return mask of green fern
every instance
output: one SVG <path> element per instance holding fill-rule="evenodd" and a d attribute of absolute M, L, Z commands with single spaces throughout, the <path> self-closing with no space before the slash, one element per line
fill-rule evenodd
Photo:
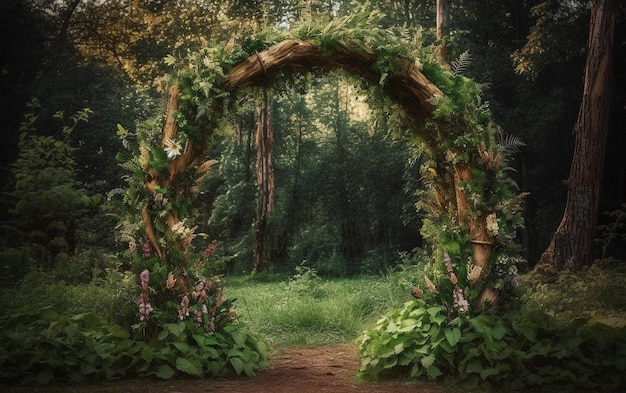
<path fill-rule="evenodd" d="M 518 153 L 521 151 L 520 148 L 526 145 L 519 136 L 509 134 L 505 136 L 500 136 L 498 144 L 510 155 L 514 153 Z"/>
<path fill-rule="evenodd" d="M 468 49 L 459 55 L 459 57 L 453 61 L 450 66 L 451 71 L 455 77 L 463 74 L 471 62 L 471 55 Z"/>

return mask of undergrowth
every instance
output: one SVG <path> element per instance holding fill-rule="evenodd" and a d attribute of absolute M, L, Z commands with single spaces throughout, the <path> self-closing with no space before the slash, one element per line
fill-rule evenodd
<path fill-rule="evenodd" d="M 610 262 L 592 266 L 578 273 L 563 272 L 557 276 L 550 277 L 528 274 L 522 277 L 518 292 L 518 307 L 501 316 L 483 315 L 472 317 L 465 314 L 449 315 L 443 307 L 416 300 L 408 302 L 402 307 L 392 309 L 358 340 L 362 361 L 361 376 L 366 379 L 402 376 L 441 382 L 457 386 L 516 389 L 536 389 L 552 391 L 570 391 L 574 389 L 600 389 L 604 391 L 622 391 L 626 386 L 626 336 L 625 299 L 622 292 L 626 282 L 626 273 L 624 264 Z"/>
<path fill-rule="evenodd" d="M 229 296 L 237 299 L 234 309 L 249 326 L 253 330 L 261 334 L 275 347 L 284 347 L 298 345 L 314 345 L 353 342 L 364 330 L 373 326 L 376 320 L 391 307 L 399 305 L 410 298 L 409 292 L 401 287 L 396 276 L 378 277 L 365 276 L 349 279 L 340 279 L 326 280 L 314 275 L 312 271 L 305 269 L 298 272 L 292 277 L 284 277 L 279 281 L 250 283 L 250 278 L 226 278 Z"/>
<path fill-rule="evenodd" d="M 522 277 L 519 288 L 519 298 L 523 300 L 522 307 L 526 309 L 538 309 L 543 310 L 550 315 L 562 320 L 567 320 L 578 317 L 586 317 L 595 322 L 601 322 L 613 326 L 626 326 L 626 297 L 623 292 L 626 287 L 626 264 L 614 261 L 598 262 L 576 273 L 570 272 L 562 272 L 555 276 L 548 276 L 528 274 Z"/>

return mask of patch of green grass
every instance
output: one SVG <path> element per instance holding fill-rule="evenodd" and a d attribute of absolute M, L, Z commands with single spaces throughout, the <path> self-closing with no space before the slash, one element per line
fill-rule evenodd
<path fill-rule="evenodd" d="M 314 345 L 352 342 L 365 330 L 372 327 L 379 318 L 392 307 L 401 305 L 410 298 L 410 294 L 392 277 L 364 277 L 336 280 L 315 279 L 315 287 L 309 291 L 286 280 L 275 282 L 253 282 L 245 278 L 226 278 L 226 298 L 237 298 L 233 309 L 251 329 L 261 334 L 275 347 L 284 347 L 298 345 Z"/>
<path fill-rule="evenodd" d="M 607 264 L 603 263 L 597 263 L 576 273 L 568 272 L 562 272 L 555 276 L 547 276 L 532 274 L 528 274 L 522 277 L 519 289 L 519 294 L 524 308 L 542 310 L 555 317 L 562 320 L 568 320 L 579 317 L 585 317 L 590 318 L 592 322 L 600 322 L 612 326 L 626 326 L 626 297 L 623 292 L 626 287 L 626 263 L 620 262 Z"/>

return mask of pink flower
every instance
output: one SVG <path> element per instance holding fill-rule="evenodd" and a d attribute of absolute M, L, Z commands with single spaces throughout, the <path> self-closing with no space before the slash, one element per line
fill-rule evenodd
<path fill-rule="evenodd" d="M 140 277 L 142 290 L 142 293 L 139 300 L 139 308 L 140 320 L 143 321 L 147 319 L 149 315 L 153 310 L 148 300 L 148 293 L 149 274 L 149 270 L 146 269 L 140 273 Z"/>
<path fill-rule="evenodd" d="M 454 291 L 453 295 L 454 301 L 454 306 L 458 308 L 460 312 L 467 312 L 469 309 L 469 305 L 468 301 L 464 298 L 464 295 L 461 289 L 458 285 L 456 285 Z"/>
<path fill-rule="evenodd" d="M 183 320 L 184 318 L 189 316 L 189 298 L 187 294 L 185 294 L 180 304 L 181 308 L 178 315 L 180 320 Z"/>
<path fill-rule="evenodd" d="M 147 291 L 148 287 L 149 279 L 149 270 L 146 269 L 140 273 L 141 286 L 143 291 Z"/>
<path fill-rule="evenodd" d="M 149 240 L 145 240 L 147 241 L 143 244 L 142 252 L 143 250 L 143 255 L 144 259 L 148 259 L 152 257 L 152 252 Z"/>
<path fill-rule="evenodd" d="M 452 273 L 453 269 L 450 256 L 449 257 L 448 253 L 444 253 L 444 262 L 446 266 L 447 271 L 450 273 Z"/>
<path fill-rule="evenodd" d="M 205 251 L 204 256 L 205 259 L 209 259 L 214 254 L 216 249 L 217 241 L 214 239 L 207 247 Z"/>
<path fill-rule="evenodd" d="M 139 304 L 139 308 L 140 320 L 143 321 L 148 319 L 149 315 L 153 309 L 147 299 L 147 295 L 145 293 L 140 297 Z"/>

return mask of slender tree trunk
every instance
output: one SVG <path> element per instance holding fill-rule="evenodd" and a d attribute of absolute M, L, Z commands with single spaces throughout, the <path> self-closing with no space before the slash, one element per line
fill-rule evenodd
<path fill-rule="evenodd" d="M 56 39 L 57 44 L 63 44 L 67 37 L 67 33 L 70 26 L 71 20 L 74 13 L 81 1 L 82 0 L 72 0 L 67 6 L 67 7 L 62 13 L 61 22 L 61 26 Z"/>
<path fill-rule="evenodd" d="M 439 44 L 436 51 L 437 59 L 442 65 L 448 65 L 446 42 L 449 36 L 450 29 L 449 28 L 449 0 L 437 0 L 436 5 L 436 38 Z"/>
<path fill-rule="evenodd" d="M 603 172 L 608 125 L 614 27 L 615 23 L 615 2 L 611 0 L 594 0 L 591 11 L 591 19 L 589 31 L 588 52 L 585 70 L 583 95 L 577 121 L 573 129 L 575 140 L 573 159 L 567 184 L 568 190 L 566 206 L 562 220 L 548 247 L 544 252 L 534 270 L 536 272 L 554 273 L 564 269 L 576 270 L 593 263 L 593 247 L 598 214 Z"/>
<path fill-rule="evenodd" d="M 258 111 L 258 120 L 256 144 L 257 144 L 257 179 L 259 187 L 259 203 L 257 224 L 255 236 L 255 259 L 254 272 L 262 272 L 264 265 L 265 253 L 265 247 L 267 236 L 267 219 L 273 208 L 274 190 L 274 177 L 272 161 L 273 139 L 273 133 L 270 116 L 269 115 L 267 94 L 264 90 L 262 101 Z"/>

